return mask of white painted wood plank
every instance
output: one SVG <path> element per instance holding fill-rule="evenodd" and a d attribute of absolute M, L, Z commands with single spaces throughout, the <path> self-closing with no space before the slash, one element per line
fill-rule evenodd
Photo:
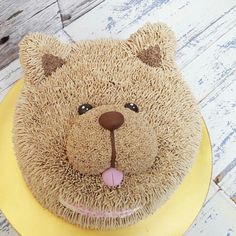
<path fill-rule="evenodd" d="M 203 53 L 182 70 L 182 74 L 192 90 L 193 93 L 197 100 L 198 101 L 202 100 L 206 95 L 214 89 L 225 80 L 225 78 L 231 74 L 236 68 L 236 50 L 235 52 L 236 44 L 236 27 L 235 27 L 224 35 Z"/>
<path fill-rule="evenodd" d="M 2 101 L 7 92 L 10 88 L 11 85 L 16 81 L 21 78 L 22 74 L 22 67 L 21 69 L 19 60 L 14 60 L 16 61 L 11 62 L 7 67 L 0 71 L 0 102 Z"/>
<path fill-rule="evenodd" d="M 181 47 L 188 43 L 191 38 L 195 37 L 235 6 L 235 0 L 220 1 L 210 0 L 206 1 L 202 0 L 195 1 L 181 0 L 177 1 L 171 0 L 136 0 L 132 1 L 124 0 L 108 0 L 103 3 L 65 28 L 67 32 L 75 41 L 83 39 L 92 39 L 100 37 L 111 37 L 126 38 L 140 27 L 146 22 L 152 22 L 163 21 L 170 25 L 174 30 L 179 41 L 179 47 Z"/>
<path fill-rule="evenodd" d="M 62 29 L 63 30 L 59 30 L 55 35 L 61 42 L 65 43 L 69 43 L 73 42 L 73 41 L 69 35 Z"/>
<path fill-rule="evenodd" d="M 211 235 L 218 236 L 236 236 L 236 206 L 222 191 L 218 191 L 214 196 L 203 208 L 194 223 L 191 227 L 185 234 L 185 236 L 207 236 Z"/>
<path fill-rule="evenodd" d="M 177 62 L 178 64 L 181 69 L 183 68 L 190 63 L 202 53 L 207 49 L 220 38 L 229 31 L 236 25 L 236 6 L 231 9 L 223 14 L 218 20 L 213 23 L 200 34 L 195 37 L 191 38 L 191 40 L 181 48 L 178 45 L 177 56 Z"/>
<path fill-rule="evenodd" d="M 220 190 L 219 186 L 218 186 L 212 181 L 211 181 L 208 193 L 205 201 L 204 205 L 209 201 L 210 201 L 213 196 Z"/>
<path fill-rule="evenodd" d="M 0 212 L 0 236 L 18 236 L 18 234 L 15 230 L 9 223 L 1 211 Z"/>
<path fill-rule="evenodd" d="M 210 135 L 212 143 L 213 153 L 213 178 L 217 178 L 215 177 L 224 169 L 235 159 L 236 147 L 236 88 L 236 70 L 231 75 L 227 77 L 225 81 L 212 93 L 208 97 L 202 101 L 200 105 L 202 114 L 206 122 Z"/>
<path fill-rule="evenodd" d="M 69 24 L 82 15 L 86 13 L 104 1 L 105 0 L 69 0 L 71 1 L 65 0 L 58 0 L 58 3 L 60 8 L 62 21 L 64 26 L 68 25 Z"/>

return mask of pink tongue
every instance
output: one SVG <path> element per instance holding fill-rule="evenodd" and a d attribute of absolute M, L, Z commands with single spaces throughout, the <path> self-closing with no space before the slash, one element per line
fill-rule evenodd
<path fill-rule="evenodd" d="M 106 170 L 102 173 L 102 178 L 105 184 L 110 187 L 114 187 L 119 185 L 122 181 L 124 176 L 122 172 L 114 168 L 110 168 Z"/>

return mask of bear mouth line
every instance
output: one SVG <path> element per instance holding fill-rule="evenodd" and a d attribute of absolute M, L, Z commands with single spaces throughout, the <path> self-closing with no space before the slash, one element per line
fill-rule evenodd
<path fill-rule="evenodd" d="M 122 218 L 127 217 L 133 214 L 140 209 L 141 209 L 141 207 L 137 207 L 133 209 L 126 209 L 119 211 L 105 211 L 93 210 L 84 206 L 85 205 L 75 204 L 71 204 L 69 203 L 65 200 L 61 198 L 59 198 L 59 201 L 63 206 L 72 211 L 80 214 L 84 216 L 99 218 Z"/>

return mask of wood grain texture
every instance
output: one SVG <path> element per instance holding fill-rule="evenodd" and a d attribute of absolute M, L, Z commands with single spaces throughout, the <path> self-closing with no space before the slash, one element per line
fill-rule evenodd
<path fill-rule="evenodd" d="M 86 13 L 104 1 L 105 0 L 69 0 L 71 1 L 63 0 L 58 0 L 59 7 L 61 12 L 61 16 L 63 25 L 65 26 L 69 24 L 82 15 Z"/>
<path fill-rule="evenodd" d="M 236 69 L 231 75 L 227 77 L 223 83 L 212 93 L 203 101 L 201 102 L 202 112 L 205 119 L 208 124 L 208 128 L 210 133 L 213 145 L 214 160 L 213 177 L 215 181 L 222 189 L 228 196 L 235 200 L 236 192 L 236 125 Z"/>
<path fill-rule="evenodd" d="M 61 42 L 66 43 L 72 43 L 73 41 L 71 37 L 70 37 L 63 29 L 59 31 L 55 34 L 55 38 L 56 36 Z"/>
<path fill-rule="evenodd" d="M 100 37 L 111 37 L 126 38 L 147 22 L 152 22 L 163 21 L 172 27 L 176 34 L 178 41 L 178 47 L 181 48 L 192 39 L 204 31 L 208 27 L 226 14 L 233 8 L 235 4 L 234 0 L 222 1 L 218 1 L 216 5 L 214 0 L 205 1 L 203 0 L 195 1 L 181 0 L 177 1 L 171 0 L 135 0 L 131 1 L 127 0 L 107 0 L 96 8 L 72 23 L 67 27 L 65 29 L 74 40 L 88 39 L 92 39 Z"/>
<path fill-rule="evenodd" d="M 22 68 L 21 68 L 19 60 L 14 60 L 16 61 L 11 62 L 7 67 L 0 71 L 0 103 L 9 90 L 11 85 L 19 79 L 21 78 L 22 74 Z"/>
<path fill-rule="evenodd" d="M 209 190 L 205 201 L 204 205 L 209 201 L 210 201 L 213 196 L 220 190 L 219 186 L 216 185 L 214 181 L 211 181 L 209 188 Z"/>
<path fill-rule="evenodd" d="M 236 55 L 235 51 L 236 41 L 236 27 L 234 27 L 213 44 L 190 64 L 185 67 L 182 71 L 184 78 L 187 82 L 198 102 L 199 101 L 203 100 L 206 96 L 226 79 L 236 68 Z"/>
<path fill-rule="evenodd" d="M 185 234 L 185 236 L 208 236 L 212 235 L 217 236 L 232 236 L 236 235 L 236 205 L 222 192 L 224 191 L 219 191 L 212 197 L 211 201 L 208 201 L 197 218 L 195 222 L 191 227 Z"/>
<path fill-rule="evenodd" d="M 15 230 L 9 223 L 7 219 L 5 217 L 1 211 L 0 212 L 0 236 L 18 236 L 18 234 Z"/>
<path fill-rule="evenodd" d="M 31 0 L 26 1 L 20 0 L 13 0 L 9 1 L 5 0 L 1 0 L 0 5 L 1 3 L 0 22 L 0 39 L 6 37 L 10 38 L 4 43 L 0 44 L 0 68 L 2 68 L 8 64 L 12 61 L 17 58 L 18 54 L 18 43 L 25 34 L 29 32 L 36 31 L 41 31 L 49 33 L 54 33 L 62 28 L 58 5 L 55 0 L 43 0 L 39 1 Z"/>
<path fill-rule="evenodd" d="M 227 174 L 233 170 L 236 165 L 236 158 L 234 159 L 222 170 L 221 171 L 215 178 L 214 181 L 216 184 L 220 184 Z"/>
<path fill-rule="evenodd" d="M 202 114 L 207 124 L 211 139 L 212 143 L 213 153 L 213 179 L 215 179 L 221 172 L 224 169 L 235 159 L 236 141 L 236 109 L 234 108 L 236 105 L 236 70 L 231 75 L 227 77 L 223 83 L 213 92 L 206 98 L 202 101 L 200 105 Z"/>
<path fill-rule="evenodd" d="M 229 31 L 236 25 L 236 5 L 229 10 L 223 13 L 223 15 L 219 17 L 208 27 L 202 32 L 194 37 L 191 38 L 188 43 L 181 47 L 178 47 L 177 54 L 177 60 L 179 65 L 181 69 L 192 62 L 194 59 L 198 57 L 213 44 Z"/>

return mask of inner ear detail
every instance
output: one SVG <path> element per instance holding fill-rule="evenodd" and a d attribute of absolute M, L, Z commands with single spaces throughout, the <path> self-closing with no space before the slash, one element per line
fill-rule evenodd
<path fill-rule="evenodd" d="M 137 56 L 142 62 L 152 67 L 159 67 L 161 64 L 161 62 L 160 47 L 157 45 L 153 46 L 150 46 L 150 47 L 139 52 Z"/>
<path fill-rule="evenodd" d="M 42 58 L 42 68 L 43 66 L 45 76 L 49 76 L 64 64 L 65 64 L 65 62 L 62 58 L 55 56 L 51 54 L 44 54 Z"/>

